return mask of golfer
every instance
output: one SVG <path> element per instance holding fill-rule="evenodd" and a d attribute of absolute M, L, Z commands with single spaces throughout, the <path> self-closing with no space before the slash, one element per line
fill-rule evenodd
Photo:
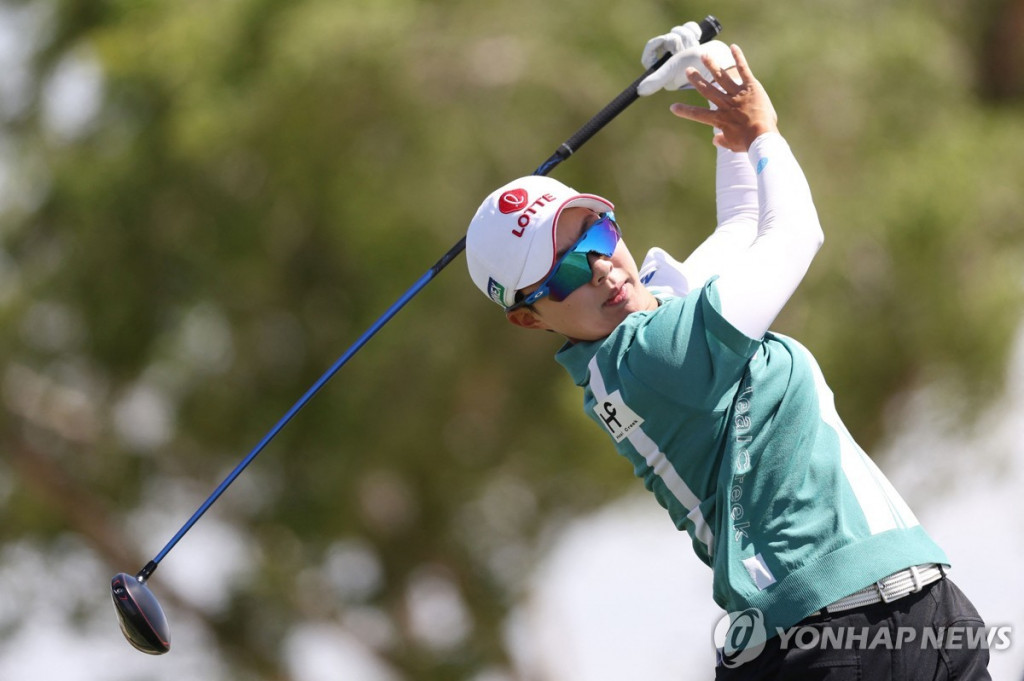
<path fill-rule="evenodd" d="M 692 44 L 677 30 L 649 41 L 643 60 L 648 65 L 667 50 L 675 56 L 639 88 L 641 94 L 688 85 L 710 101 L 710 108 L 672 104 L 674 115 L 714 127 L 718 227 L 690 257 L 679 263 L 661 249 L 651 249 L 639 268 L 628 250 L 612 202 L 541 176 L 522 177 L 487 196 L 469 225 L 466 252 L 472 281 L 520 328 L 553 332 L 566 338 L 555 357 L 583 392 L 584 412 L 602 429 L 680 530 L 688 532 L 695 554 L 713 570 L 713 600 L 744 625 L 740 644 L 731 639 L 718 653 L 717 678 L 814 679 L 987 679 L 988 651 L 961 634 L 952 646 L 935 637 L 954 627 L 977 632 L 984 625 L 973 605 L 945 575 L 949 561 L 892 486 L 845 429 L 815 358 L 800 343 L 768 329 L 801 281 L 824 238 L 806 179 L 778 127 L 773 105 L 737 46 Z M 795 627 L 813 627 L 823 644 L 797 646 L 791 633 Z"/>

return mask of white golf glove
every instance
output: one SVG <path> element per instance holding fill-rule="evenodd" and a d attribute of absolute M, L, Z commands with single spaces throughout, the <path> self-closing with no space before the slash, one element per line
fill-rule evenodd
<path fill-rule="evenodd" d="M 702 31 L 700 26 L 695 22 L 690 21 L 683 25 L 674 27 L 669 33 L 653 38 L 647 42 L 642 55 L 641 61 L 645 69 L 649 69 L 666 53 L 676 54 L 684 50 L 698 45 Z"/>
<path fill-rule="evenodd" d="M 709 54 L 721 68 L 726 69 L 736 65 L 730 49 L 725 43 L 715 40 L 702 44 L 697 44 L 678 51 L 659 69 L 642 81 L 638 86 L 637 91 L 640 96 L 647 96 L 661 89 L 672 91 L 692 87 L 686 76 L 686 70 L 690 67 L 697 69 L 706 80 L 713 80 L 710 73 L 701 61 L 701 55 Z M 667 39 L 665 35 L 648 42 L 648 48 L 654 42 Z M 648 58 L 648 52 L 646 47 L 642 60 Z M 656 55 L 658 47 L 656 46 L 651 53 Z M 660 55 L 653 58 L 652 64 L 657 61 Z"/>

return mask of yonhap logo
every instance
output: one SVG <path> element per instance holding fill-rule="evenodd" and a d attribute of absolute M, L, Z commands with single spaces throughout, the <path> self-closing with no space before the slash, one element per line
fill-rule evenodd
<path fill-rule="evenodd" d="M 763 651 L 767 637 L 763 614 L 759 609 L 751 608 L 742 611 L 728 613 L 719 620 L 714 631 L 714 640 L 718 656 L 718 664 L 727 668 L 734 668 L 754 659 Z"/>

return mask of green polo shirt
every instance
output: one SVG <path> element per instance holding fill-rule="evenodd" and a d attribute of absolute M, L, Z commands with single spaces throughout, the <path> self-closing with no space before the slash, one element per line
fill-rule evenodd
<path fill-rule="evenodd" d="M 686 296 L 665 298 L 656 310 L 631 314 L 607 339 L 565 345 L 555 356 L 584 391 L 584 412 L 605 430 L 647 488 L 670 515 L 677 528 L 689 532 L 696 555 L 714 570 L 713 595 L 717 604 L 729 613 L 756 607 L 764 613 L 768 634 L 793 625 L 813 612 L 898 570 L 924 563 L 949 564 L 944 553 L 925 532 L 910 509 L 845 428 L 836 411 L 833 397 L 810 351 L 791 338 L 769 332 L 761 341 L 746 337 L 722 318 L 714 280 Z"/>

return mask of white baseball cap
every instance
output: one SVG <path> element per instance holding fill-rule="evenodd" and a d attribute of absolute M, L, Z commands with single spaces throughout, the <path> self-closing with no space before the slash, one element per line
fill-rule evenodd
<path fill-rule="evenodd" d="M 549 272 L 557 258 L 555 227 L 558 219 L 564 209 L 576 206 L 586 207 L 600 213 L 615 209 L 610 201 L 596 195 L 582 194 L 556 180 L 545 176 L 532 175 L 517 179 L 492 192 L 483 202 L 469 225 L 466 240 L 467 265 L 474 283 L 489 299 L 506 308 L 514 304 L 516 291 L 541 281 Z"/>

